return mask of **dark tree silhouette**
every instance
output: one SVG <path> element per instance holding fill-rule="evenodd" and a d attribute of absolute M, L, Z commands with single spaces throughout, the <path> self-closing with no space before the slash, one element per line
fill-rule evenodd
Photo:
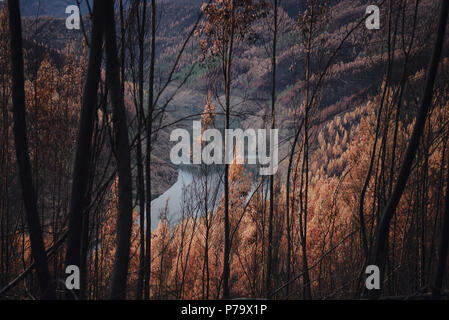
<path fill-rule="evenodd" d="M 130 161 L 130 147 L 129 143 L 126 110 L 124 104 L 124 98 L 120 78 L 120 63 L 118 58 L 115 27 L 114 6 L 113 2 L 107 2 L 104 9 L 105 19 L 105 32 L 106 58 L 106 75 L 113 112 L 113 122 L 115 143 L 114 150 L 117 162 L 118 171 L 118 207 L 117 230 L 117 245 L 109 295 L 110 299 L 122 299 L 126 298 L 126 291 L 128 270 L 132 220 L 132 179 Z"/>
<path fill-rule="evenodd" d="M 81 239 L 83 219 L 83 215 L 87 215 L 86 208 L 86 195 L 89 177 L 91 156 L 93 127 L 97 101 L 97 96 L 100 78 L 100 72 L 102 57 L 103 32 L 104 28 L 103 15 L 104 5 L 103 1 L 95 0 L 93 7 L 93 21 L 91 45 L 89 57 L 89 62 L 81 109 L 78 135 L 76 144 L 71 195 L 69 218 L 69 228 L 67 244 L 66 265 L 73 265 L 80 266 L 81 260 Z M 66 298 L 73 298 L 73 294 L 67 291 Z"/>
<path fill-rule="evenodd" d="M 155 63 L 156 35 L 156 0 L 151 0 L 151 36 L 150 59 L 149 82 L 149 86 L 148 113 L 146 125 L 147 136 L 146 151 L 146 228 L 146 260 L 144 274 L 144 298 L 149 300 L 150 291 L 151 269 L 151 213 L 152 215 L 151 206 L 151 194 L 152 190 L 151 171 L 152 134 L 153 132 L 153 115 L 155 107 L 154 94 Z"/>
<path fill-rule="evenodd" d="M 437 268 L 433 284 L 433 297 L 438 298 L 440 297 L 444 276 L 445 271 L 447 271 L 447 262 L 449 243 L 449 165 L 448 169 L 446 181 L 446 189 L 445 206 L 443 220 L 443 224 L 441 230 L 439 252 Z"/>
<path fill-rule="evenodd" d="M 229 219 L 229 164 L 225 162 L 224 169 L 224 243 L 223 276 L 222 274 L 223 282 L 223 298 L 228 299 L 230 295 L 229 285 L 230 267 L 229 263 L 230 253 L 230 240 L 229 236 L 230 232 Z M 226 46 L 227 49 L 224 70 L 225 70 L 225 129 L 230 129 L 230 112 L 231 104 L 230 100 L 231 90 L 231 70 L 234 41 L 235 23 L 235 1 L 232 1 L 230 11 L 230 34 L 228 38 Z M 224 153 L 226 156 L 226 147 L 227 143 L 225 138 Z"/>
<path fill-rule="evenodd" d="M 12 87 L 14 134 L 15 146 L 19 172 L 22 193 L 30 236 L 32 257 L 35 263 L 39 285 L 43 299 L 55 299 L 56 295 L 53 281 L 50 275 L 37 208 L 35 189 L 34 189 L 28 148 L 25 104 L 24 81 L 24 68 L 22 44 L 22 37 L 21 18 L 19 5 L 19 1 L 8 1 L 9 16 L 11 57 Z"/>
<path fill-rule="evenodd" d="M 271 62 L 271 80 L 272 84 L 271 89 L 271 129 L 275 129 L 276 122 L 275 115 L 276 93 L 276 77 L 277 55 L 277 44 L 278 22 L 278 0 L 274 0 L 273 31 L 272 53 Z M 272 258 L 272 254 L 273 248 L 272 244 L 273 238 L 273 227 L 274 205 L 274 175 L 271 175 L 269 183 L 270 187 L 270 203 L 269 210 L 268 233 L 267 265 L 266 286 L 266 294 L 272 293 L 271 292 Z"/>
<path fill-rule="evenodd" d="M 442 0 L 440 3 L 440 13 L 436 38 L 431 60 L 427 72 L 425 88 L 422 97 L 418 115 L 416 121 L 403 161 L 396 184 L 384 210 L 383 210 L 377 230 L 377 235 L 371 259 L 371 263 L 379 267 L 381 274 L 381 282 L 382 284 L 385 267 L 385 262 L 387 254 L 387 246 L 390 223 L 402 195 L 409 176 L 419 146 L 419 142 L 423 133 L 428 113 L 430 109 L 432 101 L 434 85 L 443 46 L 449 6 L 449 1 Z M 371 290 L 369 295 L 374 298 L 378 298 L 381 294 L 381 290 Z"/>

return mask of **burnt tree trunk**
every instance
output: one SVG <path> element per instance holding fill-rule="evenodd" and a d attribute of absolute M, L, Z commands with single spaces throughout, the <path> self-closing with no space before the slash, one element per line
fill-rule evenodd
<path fill-rule="evenodd" d="M 145 114 L 143 104 L 144 106 L 144 59 L 146 20 L 146 15 L 147 5 L 146 0 L 144 0 L 142 4 L 142 13 L 139 15 L 139 6 L 137 9 L 135 18 L 137 23 L 139 53 L 138 64 L 138 83 L 139 89 L 138 93 L 137 120 L 138 129 L 137 138 L 137 143 L 136 158 L 138 171 L 137 178 L 137 188 L 139 201 L 140 219 L 140 247 L 138 283 L 137 293 L 136 297 L 138 300 L 142 299 L 143 293 L 145 273 L 146 264 L 145 255 L 146 246 L 145 245 L 145 208 L 146 204 L 145 200 L 145 183 L 142 146 L 141 138 L 144 126 Z"/>
<path fill-rule="evenodd" d="M 148 113 L 146 125 L 147 138 L 146 145 L 146 246 L 144 278 L 144 297 L 147 301 L 150 297 L 151 271 L 151 213 L 152 215 L 151 206 L 152 191 L 151 170 L 152 135 L 152 130 L 153 114 L 155 106 L 154 103 L 154 87 L 155 65 L 155 51 L 156 45 L 155 41 L 156 31 L 156 0 L 151 0 L 151 38 L 150 59 L 149 82 L 149 90 Z"/>
<path fill-rule="evenodd" d="M 27 131 L 25 105 L 24 78 L 24 68 L 22 44 L 21 18 L 20 14 L 19 1 L 8 1 L 9 16 L 11 57 L 12 87 L 13 114 L 15 147 L 22 193 L 24 203 L 27 222 L 29 229 L 31 248 L 31 254 L 35 263 L 40 291 L 42 298 L 47 299 L 56 299 L 56 294 L 53 280 L 50 275 L 46 253 L 43 240 L 41 227 L 38 214 L 37 205 L 28 150 Z"/>
<path fill-rule="evenodd" d="M 230 231 L 229 220 L 229 166 L 228 161 L 225 161 L 224 178 L 224 248 L 223 271 L 222 277 L 223 279 L 223 299 L 229 299 L 230 295 L 229 283 L 230 271 L 230 266 L 229 262 L 230 256 L 230 240 L 229 235 Z M 232 1 L 231 16 L 231 30 L 227 45 L 227 49 L 225 61 L 225 110 L 225 129 L 229 129 L 230 125 L 230 105 L 231 77 L 231 72 L 235 23 L 234 19 L 235 11 L 235 1 Z M 227 138 L 225 134 L 225 158 L 226 160 L 227 146 Z"/>
<path fill-rule="evenodd" d="M 449 243 L 449 165 L 448 168 L 446 183 L 446 193 L 445 206 L 443 220 L 443 224 L 441 232 L 440 239 L 438 262 L 436 273 L 434 278 L 432 294 L 433 294 L 433 297 L 438 298 L 440 297 L 444 276 L 445 270 L 447 273 L 447 262 Z"/>
<path fill-rule="evenodd" d="M 387 247 L 390 222 L 394 214 L 403 192 L 407 181 L 419 146 L 419 142 L 422 135 L 429 110 L 431 105 L 435 80 L 441 55 L 444 38 L 449 6 L 449 2 L 444 0 L 440 0 L 440 14 L 437 34 L 431 60 L 429 64 L 426 80 L 425 88 L 423 94 L 419 111 L 410 141 L 409 142 L 404 159 L 396 184 L 384 210 L 383 210 L 377 230 L 377 235 L 373 253 L 371 257 L 371 264 L 377 265 L 380 269 L 381 283 L 383 282 L 383 278 L 387 253 Z M 370 295 L 373 298 L 377 298 L 381 295 L 381 290 L 371 290 Z"/>
<path fill-rule="evenodd" d="M 75 265 L 79 267 L 81 263 L 81 245 L 82 239 L 83 217 L 84 211 L 86 207 L 86 193 L 88 186 L 91 160 L 93 127 L 97 101 L 97 96 L 100 78 L 100 72 L 102 56 L 103 33 L 104 25 L 102 12 L 104 5 L 102 1 L 96 0 L 93 7 L 93 21 L 91 45 L 90 49 L 86 83 L 85 84 L 77 139 L 75 153 L 70 207 L 69 216 L 69 228 L 67 244 L 66 265 Z M 73 295 L 68 291 L 65 298 L 72 299 Z"/>
<path fill-rule="evenodd" d="M 272 261 L 273 259 L 272 255 L 273 247 L 272 243 L 273 239 L 273 227 L 274 205 L 274 174 L 270 176 L 269 186 L 270 188 L 270 203 L 269 212 L 268 231 L 268 235 L 267 264 L 266 287 L 266 292 L 267 298 L 271 291 Z M 271 129 L 275 129 L 275 114 L 276 92 L 276 61 L 277 40 L 278 18 L 278 0 L 274 0 L 274 29 L 273 33 L 272 54 L 272 72 L 271 103 Z"/>
<path fill-rule="evenodd" d="M 117 229 L 117 247 L 112 275 L 109 299 L 122 299 L 126 298 L 126 292 L 131 234 L 132 220 L 132 181 L 130 161 L 130 151 L 126 111 L 124 104 L 124 98 L 120 78 L 120 62 L 118 58 L 116 38 L 115 20 L 114 13 L 114 5 L 112 1 L 105 3 L 104 16 L 105 30 L 106 64 L 106 75 L 110 98 L 113 110 L 113 124 L 115 143 L 114 148 L 117 162 L 118 174 L 118 206 Z"/>

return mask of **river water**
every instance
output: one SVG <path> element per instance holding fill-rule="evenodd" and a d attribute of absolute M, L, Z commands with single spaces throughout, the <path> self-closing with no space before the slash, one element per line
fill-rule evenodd
<path fill-rule="evenodd" d="M 157 198 L 151 202 L 151 209 L 152 213 L 151 218 L 151 226 L 152 230 L 156 229 L 159 223 L 159 218 L 161 210 L 164 210 L 166 206 L 168 200 L 168 206 L 169 220 L 173 222 L 177 221 L 181 215 L 181 203 L 182 199 L 183 189 L 188 186 L 193 182 L 194 176 L 191 172 L 183 170 L 178 170 L 178 178 L 175 184 L 174 184 L 165 192 Z"/>
<path fill-rule="evenodd" d="M 158 226 L 160 219 L 160 214 L 165 208 L 167 205 L 168 213 L 168 219 L 171 225 L 176 224 L 180 219 L 182 215 L 182 209 L 183 193 L 186 187 L 190 186 L 199 172 L 178 169 L 178 178 L 175 184 L 173 184 L 170 188 L 157 198 L 151 202 L 151 229 L 155 230 Z M 210 178 L 209 191 L 217 190 L 218 195 L 215 199 L 219 198 L 219 194 L 223 191 L 220 186 L 216 189 L 217 184 L 220 179 L 218 173 L 212 173 Z M 250 192 L 247 197 L 248 201 L 256 188 L 256 184 L 253 184 Z M 210 209 L 214 206 L 211 202 Z"/>

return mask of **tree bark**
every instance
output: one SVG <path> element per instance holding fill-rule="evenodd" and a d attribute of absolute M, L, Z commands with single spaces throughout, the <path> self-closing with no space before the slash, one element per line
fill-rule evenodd
<path fill-rule="evenodd" d="M 266 295 L 268 296 L 271 291 L 272 258 L 272 253 L 273 245 L 272 247 L 273 229 L 274 201 L 274 173 L 270 178 L 269 185 L 270 183 L 270 205 L 269 210 L 268 233 L 268 242 L 267 263 L 266 286 Z M 278 18 L 278 0 L 274 0 L 274 28 L 272 48 L 272 72 L 271 103 L 271 129 L 275 129 L 275 114 L 276 92 L 276 58 L 277 40 Z"/>
<path fill-rule="evenodd" d="M 106 74 L 111 103 L 113 108 L 113 122 L 115 142 L 115 151 L 118 170 L 118 207 L 117 230 L 117 247 L 112 275 L 109 299 L 124 299 L 126 295 L 127 277 L 128 273 L 132 220 L 132 181 L 130 161 L 130 151 L 126 111 L 124 104 L 124 98 L 120 80 L 120 62 L 118 58 L 116 38 L 115 20 L 114 13 L 114 5 L 112 1 L 105 2 L 105 33 L 106 55 Z"/>
<path fill-rule="evenodd" d="M 445 209 L 443 219 L 443 224 L 441 232 L 440 239 L 438 262 L 436 273 L 434 278 L 432 294 L 434 298 L 440 298 L 441 292 L 444 276 L 445 270 L 447 274 L 447 261 L 449 244 L 449 165 L 447 170 L 446 189 Z M 448 160 L 448 166 L 449 162 Z"/>
<path fill-rule="evenodd" d="M 136 181 L 139 204 L 140 243 L 138 280 L 136 296 L 136 300 L 142 300 L 144 290 L 145 270 L 146 266 L 145 253 L 146 248 L 145 243 L 145 210 L 146 204 L 144 166 L 142 146 L 142 134 L 144 131 L 145 124 L 144 101 L 144 53 L 145 45 L 146 17 L 147 5 L 146 0 L 144 0 L 142 4 L 142 13 L 139 12 L 140 8 L 140 3 L 135 3 L 136 6 L 134 12 L 137 28 L 139 53 L 138 62 L 138 100 L 136 100 L 137 130 L 137 147 L 136 151 L 137 173 Z M 130 45 L 133 45 L 131 41 Z"/>
<path fill-rule="evenodd" d="M 224 185 L 224 242 L 225 240 L 224 247 L 223 272 L 223 299 L 229 299 L 230 295 L 229 284 L 230 269 L 229 262 L 230 250 L 229 227 L 229 164 L 225 160 Z M 225 129 L 229 129 L 230 123 L 230 98 L 231 76 L 232 56 L 233 52 L 234 30 L 235 1 L 232 1 L 231 16 L 231 33 L 229 36 L 225 61 L 225 103 Z M 225 159 L 227 150 L 226 149 L 227 143 L 225 134 Z"/>
<path fill-rule="evenodd" d="M 89 61 L 87 73 L 87 77 L 84 89 L 77 140 L 76 144 L 71 195 L 70 209 L 69 214 L 69 227 L 67 245 L 66 262 L 66 266 L 73 265 L 80 267 L 81 261 L 81 249 L 83 218 L 84 211 L 86 207 L 86 192 L 88 187 L 88 183 L 91 163 L 92 141 L 94 119 L 96 110 L 97 99 L 100 77 L 100 73 L 102 57 L 103 31 L 104 27 L 103 14 L 104 5 L 102 1 L 96 0 L 93 7 L 93 21 L 91 45 L 89 56 Z M 66 292 L 66 299 L 73 299 L 73 294 L 70 292 Z"/>
<path fill-rule="evenodd" d="M 409 142 L 401 169 L 395 186 L 392 194 L 388 201 L 386 206 L 382 213 L 380 222 L 377 229 L 377 236 L 371 260 L 371 264 L 377 265 L 380 269 L 381 283 L 383 282 L 386 254 L 387 256 L 387 246 L 390 222 L 394 214 L 403 192 L 407 181 L 410 174 L 412 165 L 416 155 L 419 146 L 419 142 L 422 135 L 429 110 L 432 102 L 433 90 L 436 76 L 441 55 L 447 21 L 449 2 L 444 0 L 440 0 L 440 14 L 437 34 L 431 60 L 429 64 L 426 80 L 425 88 L 423 94 L 419 111 L 410 141 Z M 377 298 L 381 295 L 381 290 L 371 290 L 369 294 L 372 298 Z"/>
<path fill-rule="evenodd" d="M 144 297 L 147 301 L 150 297 L 151 269 L 151 195 L 152 190 L 151 183 L 151 163 L 152 141 L 152 127 L 154 107 L 154 86 L 155 64 L 155 51 L 156 43 L 155 45 L 156 27 L 156 0 L 151 0 L 151 37 L 150 60 L 149 83 L 149 90 L 148 113 L 146 127 L 147 133 L 146 156 L 146 224 L 146 259 L 145 270 L 144 293 Z"/>
<path fill-rule="evenodd" d="M 50 275 L 37 208 L 37 205 L 28 150 L 24 84 L 24 68 L 22 44 L 21 18 L 20 14 L 19 1 L 8 1 L 9 16 L 11 57 L 12 87 L 13 113 L 14 125 L 14 135 L 19 174 L 27 221 L 29 229 L 31 245 L 31 254 L 36 266 L 38 282 L 42 298 L 47 299 L 55 299 L 56 295 L 54 283 Z"/>

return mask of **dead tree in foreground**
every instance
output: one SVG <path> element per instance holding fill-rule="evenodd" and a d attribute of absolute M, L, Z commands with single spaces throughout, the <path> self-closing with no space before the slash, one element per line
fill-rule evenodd
<path fill-rule="evenodd" d="M 117 247 L 112 275 L 111 287 L 109 295 L 110 299 L 124 299 L 126 296 L 126 289 L 128 269 L 132 221 L 132 179 L 130 161 L 130 148 L 129 144 L 127 120 L 122 87 L 120 81 L 120 64 L 117 53 L 116 33 L 115 29 L 114 6 L 113 1 L 105 3 L 105 32 L 106 60 L 106 75 L 110 98 L 113 110 L 113 121 L 115 144 L 113 147 L 116 156 L 118 172 L 118 207 L 117 230 Z"/>
<path fill-rule="evenodd" d="M 88 172 L 90 172 L 90 163 L 92 148 L 92 140 L 94 121 L 94 116 L 96 111 L 97 95 L 99 85 L 102 56 L 103 33 L 104 25 L 102 12 L 104 5 L 102 1 L 96 0 L 93 7 L 93 20 L 92 35 L 88 67 L 81 110 L 78 135 L 76 144 L 71 195 L 69 218 L 69 229 L 67 245 L 66 265 L 73 265 L 80 266 L 81 262 L 81 240 L 83 217 L 86 206 L 86 193 L 88 185 Z M 69 299 L 74 297 L 69 291 L 65 297 Z"/>
<path fill-rule="evenodd" d="M 377 229 L 377 236 L 371 260 L 371 264 L 377 265 L 380 269 L 382 284 L 387 252 L 387 247 L 390 222 L 396 210 L 396 208 L 400 200 L 410 173 L 419 146 L 419 142 L 423 132 L 429 110 L 431 105 L 434 85 L 442 50 L 449 7 L 449 2 L 445 0 L 440 0 L 440 14 L 437 34 L 431 60 L 428 69 L 425 87 L 418 114 L 411 138 L 409 142 L 396 184 L 393 191 L 381 216 L 381 219 Z M 373 298 L 377 298 L 381 295 L 381 290 L 372 290 L 369 295 Z"/>
<path fill-rule="evenodd" d="M 441 296 L 442 287 L 444 276 L 445 271 L 447 271 L 447 260 L 449 244 L 449 166 L 448 169 L 446 183 L 446 195 L 444 212 L 443 221 L 443 225 L 441 231 L 438 261 L 437 270 L 434 278 L 433 287 L 432 293 L 433 297 L 438 298 Z"/>
<path fill-rule="evenodd" d="M 25 115 L 24 71 L 22 42 L 21 18 L 20 14 L 19 1 L 8 1 L 10 34 L 12 85 L 13 114 L 15 147 L 21 186 L 27 221 L 29 229 L 31 248 L 31 254 L 36 267 L 38 281 L 41 292 L 41 296 L 45 299 L 55 299 L 56 295 L 53 281 L 50 275 L 47 260 L 37 208 L 36 196 L 33 184 L 30 160 L 28 151 L 27 130 Z"/>

